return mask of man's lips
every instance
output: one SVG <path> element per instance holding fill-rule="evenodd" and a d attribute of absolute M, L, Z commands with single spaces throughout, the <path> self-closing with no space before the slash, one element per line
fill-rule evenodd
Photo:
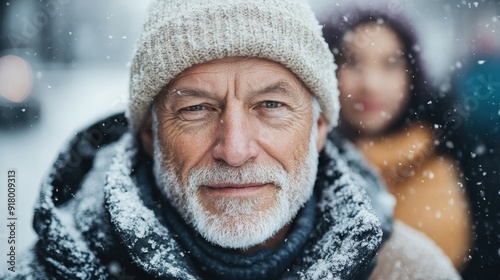
<path fill-rule="evenodd" d="M 221 183 L 223 184 L 218 184 L 202 185 L 202 190 L 206 192 L 214 195 L 229 196 L 250 196 L 254 195 L 271 187 L 275 185 L 268 183 L 245 183 L 241 184 L 229 183 Z"/>

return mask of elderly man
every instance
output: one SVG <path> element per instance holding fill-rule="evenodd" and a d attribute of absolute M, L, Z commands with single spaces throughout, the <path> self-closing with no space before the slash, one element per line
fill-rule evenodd
<path fill-rule="evenodd" d="M 447 259 L 424 237 L 398 223 L 392 224 L 390 214 L 391 200 L 349 145 L 334 136 L 327 140 L 326 135 L 336 123 L 339 106 L 332 56 L 321 34 L 321 29 L 308 6 L 300 0 L 178 0 L 153 2 L 132 64 L 129 107 L 126 120 L 118 114 L 92 126 L 78 135 L 61 155 L 43 186 L 33 222 L 40 239 L 32 251 L 24 255 L 16 273 L 7 272 L 8 277 L 71 279 L 287 279 L 388 279 L 415 278 L 454 279 L 456 275 Z M 371 201 L 363 189 L 371 193 Z"/>

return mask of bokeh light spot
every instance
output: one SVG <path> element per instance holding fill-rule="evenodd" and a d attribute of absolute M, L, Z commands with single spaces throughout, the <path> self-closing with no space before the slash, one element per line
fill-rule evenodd
<path fill-rule="evenodd" d="M 9 101 L 18 103 L 24 101 L 31 93 L 33 86 L 33 75 L 32 70 L 28 62 L 19 56 L 11 55 L 7 55 L 0 58 L 0 95 Z"/>

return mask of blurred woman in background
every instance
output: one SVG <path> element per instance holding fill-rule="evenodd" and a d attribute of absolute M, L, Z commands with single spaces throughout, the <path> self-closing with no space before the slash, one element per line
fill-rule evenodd
<path fill-rule="evenodd" d="M 427 81 L 420 58 L 420 48 L 416 42 L 414 29 L 398 13 L 397 18 L 384 12 L 373 10 L 331 15 L 323 21 L 325 38 L 335 56 L 341 101 L 340 121 L 337 133 L 351 140 L 378 172 L 397 202 L 394 211 L 395 218 L 421 231 L 434 240 L 465 278 L 472 271 L 471 277 L 492 276 L 494 272 L 488 271 L 486 263 L 494 270 L 495 256 L 488 256 L 480 246 L 487 247 L 486 243 L 493 244 L 491 238 L 499 239 L 494 232 L 479 232 L 483 209 L 475 204 L 480 203 L 477 190 L 472 189 L 475 183 L 466 176 L 475 170 L 465 170 L 461 162 L 466 151 L 461 148 L 469 146 L 457 138 L 463 135 L 462 126 L 458 123 L 452 107 L 457 101 L 449 96 L 435 92 Z"/>

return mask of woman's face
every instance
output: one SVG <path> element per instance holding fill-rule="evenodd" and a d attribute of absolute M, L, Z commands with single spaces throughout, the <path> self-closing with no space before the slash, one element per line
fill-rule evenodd
<path fill-rule="evenodd" d="M 402 113 L 406 108 L 410 95 L 410 76 L 407 63 L 403 51 L 403 45 L 395 33 L 389 27 L 374 22 L 360 25 L 344 36 L 342 46 L 343 59 L 339 63 L 337 74 L 339 84 L 341 108 L 340 114 L 342 126 L 353 132 L 357 132 L 362 136 L 372 136 L 384 132 Z"/>

